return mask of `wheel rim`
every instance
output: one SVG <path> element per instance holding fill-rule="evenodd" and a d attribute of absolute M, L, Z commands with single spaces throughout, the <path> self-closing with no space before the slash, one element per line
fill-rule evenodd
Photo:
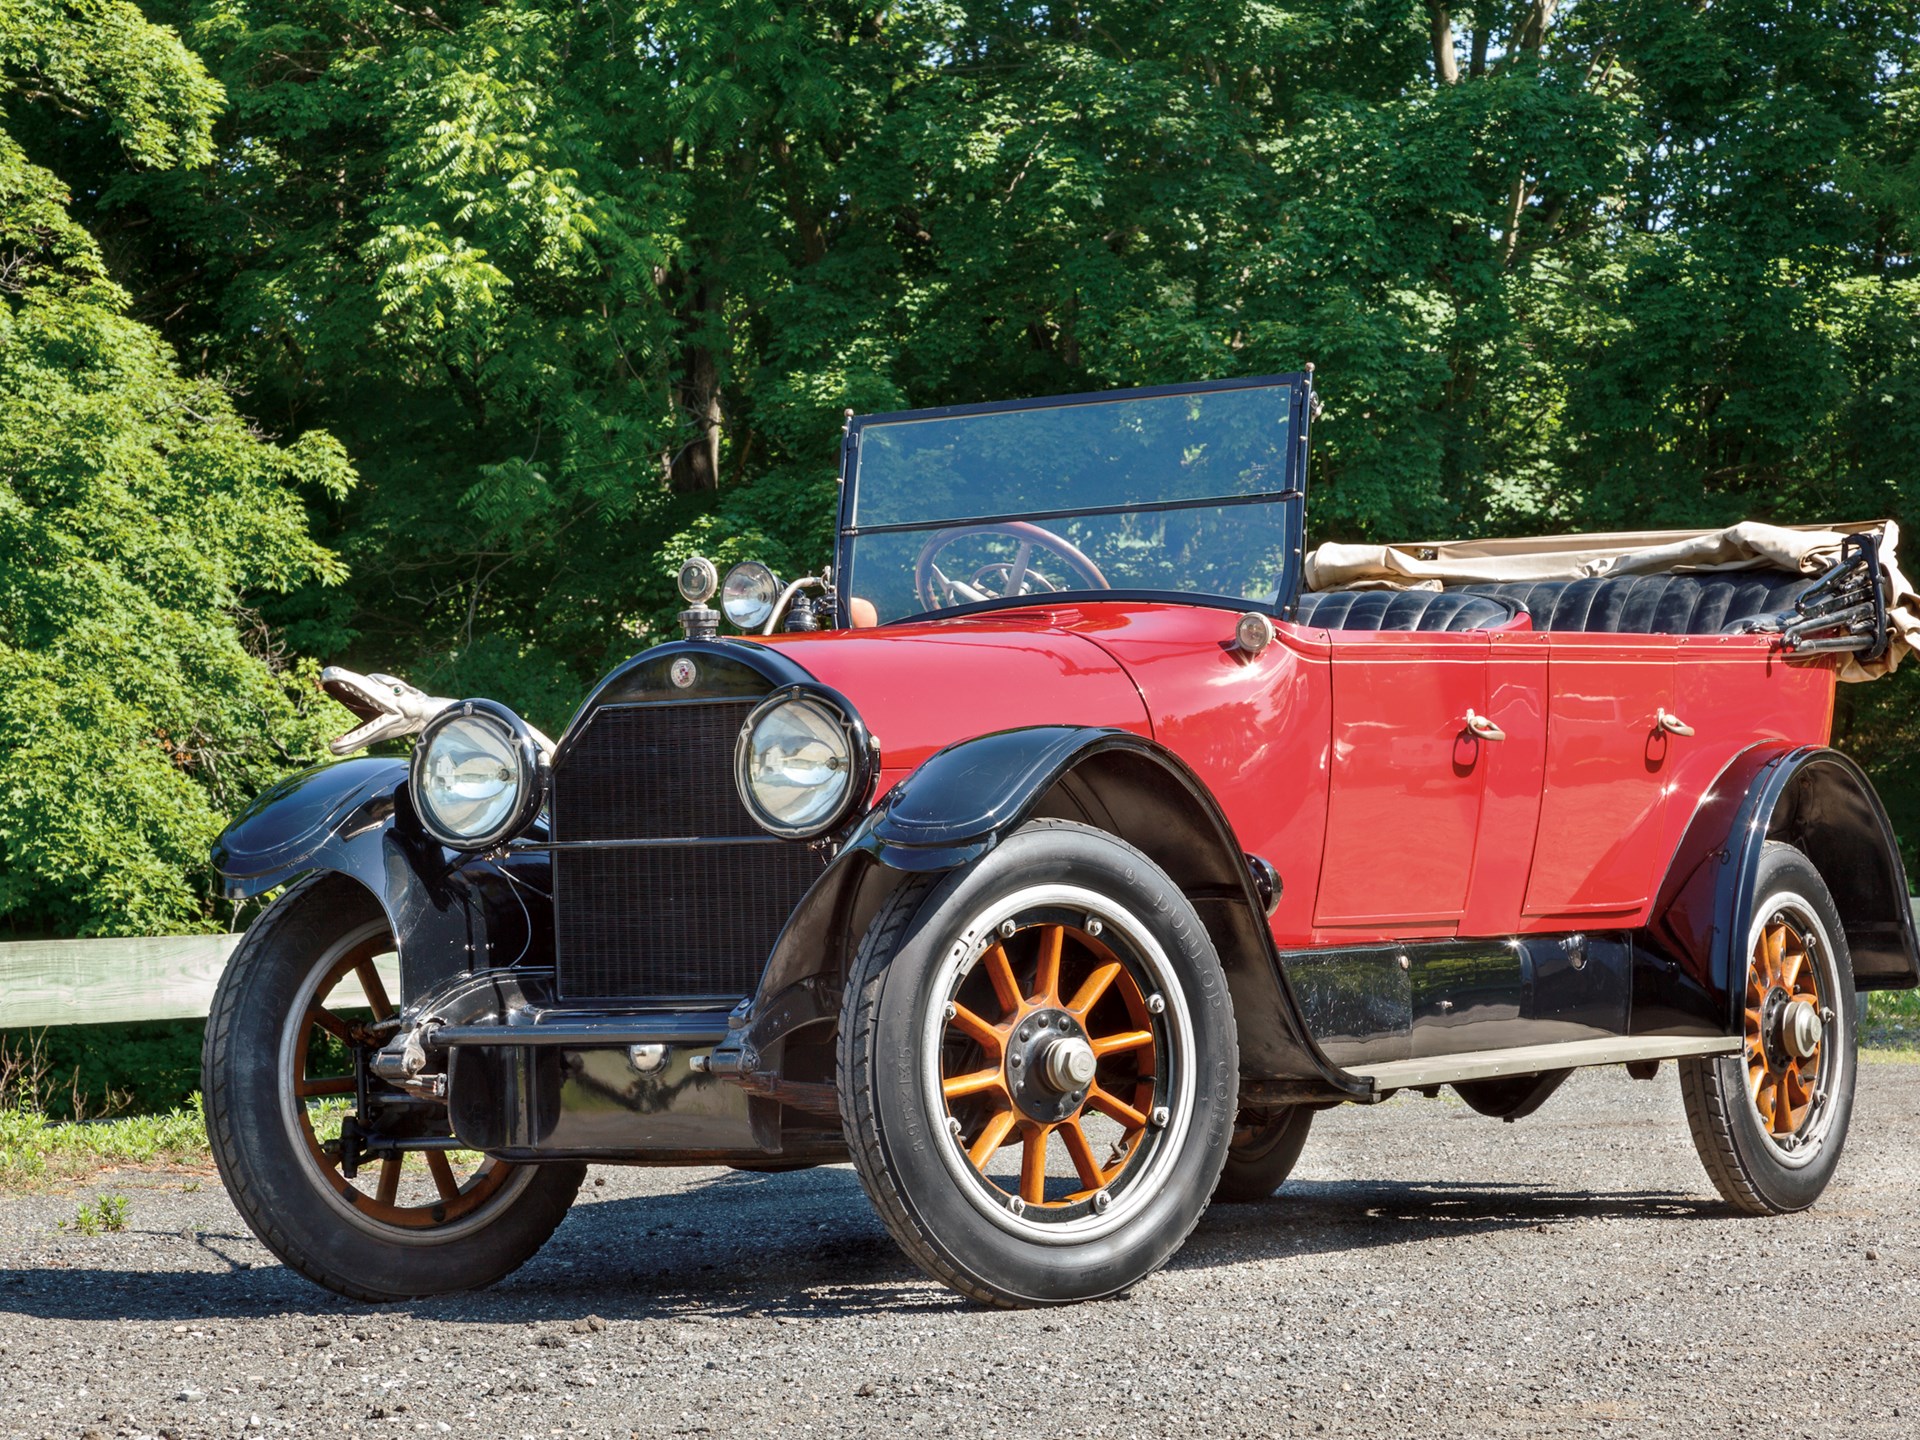
<path fill-rule="evenodd" d="M 1023 890 L 979 916 L 950 950 L 932 988 L 924 1033 L 928 1108 L 949 1142 L 940 1147 L 944 1162 L 974 1206 L 1002 1227 L 1048 1243 L 1079 1243 L 1121 1225 L 1159 1194 L 1186 1127 L 1192 1087 L 1192 1027 L 1186 1001 L 1164 952 L 1130 911 L 1088 890 L 1054 886 Z"/>
<path fill-rule="evenodd" d="M 352 1225 L 388 1240 L 409 1244 L 441 1244 L 480 1227 L 533 1177 L 532 1169 L 454 1152 L 418 1151 L 369 1160 L 351 1180 L 343 1172 L 339 1141 L 341 1119 L 352 1112 L 356 1090 L 352 1053 L 356 1047 L 378 1048 L 373 1028 L 398 1014 L 375 965 L 375 958 L 394 949 L 386 924 L 377 921 L 342 938 L 318 959 L 300 989 L 283 1028 L 278 1065 L 283 1117 L 311 1180 Z M 444 1108 L 425 1112 L 423 1130 L 446 1132 Z M 403 1104 L 405 1098 L 371 1080 L 373 1090 Z"/>
<path fill-rule="evenodd" d="M 1839 987 L 1833 948 L 1812 905 L 1797 895 L 1776 896 L 1752 925 L 1743 1013 L 1744 1050 L 1741 1058 L 1752 1108 L 1766 1142 L 1784 1164 L 1805 1165 L 1817 1154 L 1833 1119 L 1833 1095 L 1847 1063 L 1835 1000 Z"/>

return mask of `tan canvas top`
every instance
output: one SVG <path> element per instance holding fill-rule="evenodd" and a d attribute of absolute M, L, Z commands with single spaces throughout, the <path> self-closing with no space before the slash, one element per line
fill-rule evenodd
<path fill-rule="evenodd" d="M 1456 584 L 1517 582 L 1621 575 L 1774 569 L 1811 576 L 1822 572 L 1839 559 L 1842 542 L 1848 535 L 1872 531 L 1881 537 L 1880 558 L 1889 584 L 1889 621 L 1893 642 L 1882 659 L 1865 666 L 1853 655 L 1841 655 L 1840 679 L 1858 682 L 1891 673 L 1920 640 L 1920 596 L 1897 565 L 1898 524 L 1884 520 L 1838 525 L 1779 526 L 1750 521 L 1722 529 L 1627 532 L 1473 540 L 1450 540 L 1387 545 L 1323 544 L 1308 554 L 1303 584 L 1308 591 L 1370 588 L 1437 589 Z"/>

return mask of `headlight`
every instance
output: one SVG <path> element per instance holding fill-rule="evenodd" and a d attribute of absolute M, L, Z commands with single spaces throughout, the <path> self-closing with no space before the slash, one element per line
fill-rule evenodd
<path fill-rule="evenodd" d="M 857 799 L 866 779 L 865 731 L 847 713 L 821 696 L 787 691 L 760 704 L 743 724 L 736 747 L 736 780 L 742 800 L 763 828 L 791 839 L 814 835 L 833 827 Z"/>
<path fill-rule="evenodd" d="M 750 632 L 759 630 L 772 614 L 782 588 L 777 576 L 763 563 L 749 561 L 736 565 L 729 570 L 721 587 L 721 608 L 730 622 L 742 630 Z"/>
<path fill-rule="evenodd" d="M 530 822 L 544 798 L 545 770 L 543 758 L 526 723 L 503 706 L 487 700 L 466 700 L 447 708 L 426 725 L 411 764 L 411 793 L 422 825 L 434 839 L 461 851 L 486 849 L 516 834 Z"/>

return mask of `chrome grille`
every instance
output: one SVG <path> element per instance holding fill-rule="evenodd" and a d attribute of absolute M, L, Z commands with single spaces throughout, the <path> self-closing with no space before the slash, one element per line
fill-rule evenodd
<path fill-rule="evenodd" d="M 779 930 L 824 866 L 805 842 L 774 841 L 754 824 L 735 790 L 732 770 L 735 739 L 755 701 L 723 700 L 606 706 L 589 718 L 554 772 L 551 806 L 552 836 L 558 842 L 617 842 L 605 848 L 557 849 L 554 856 L 557 981 L 563 998 L 585 1000 L 745 996 L 753 991 Z M 671 845 L 626 845 L 618 842 L 672 839 Z"/>

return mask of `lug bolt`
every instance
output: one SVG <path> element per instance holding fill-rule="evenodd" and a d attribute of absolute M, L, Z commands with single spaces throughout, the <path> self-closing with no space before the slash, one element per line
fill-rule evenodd
<path fill-rule="evenodd" d="M 1071 1021 L 1065 1016 L 1061 1016 L 1057 1022 L 1057 1027 L 1060 1031 L 1065 1032 L 1069 1031 L 1071 1027 Z"/>
<path fill-rule="evenodd" d="M 1008 1207 L 1011 1213 L 1017 1216 L 1022 1214 L 1025 1208 L 1025 1204 L 1023 1200 L 1017 1196 L 1009 1198 Z"/>
<path fill-rule="evenodd" d="M 1013 1068 L 1018 1069 L 1023 1065 L 1024 1057 L 1017 1053 L 1009 1058 L 1009 1063 Z"/>
<path fill-rule="evenodd" d="M 1088 916 L 1084 926 L 1085 933 L 1090 937 L 1098 937 L 1102 932 L 1104 927 L 1102 921 L 1096 917 Z"/>
<path fill-rule="evenodd" d="M 1157 1128 L 1165 1128 L 1169 1122 L 1170 1112 L 1166 1106 L 1154 1107 L 1149 1117 L 1151 1124 Z"/>
<path fill-rule="evenodd" d="M 1112 1202 L 1111 1194 L 1105 1190 L 1100 1190 L 1093 1198 L 1093 1206 L 1096 1213 L 1105 1213 L 1109 1208 Z"/>
<path fill-rule="evenodd" d="M 1031 1025 L 1023 1026 L 1019 1032 L 1019 1039 L 1024 1041 L 1030 1038 L 1031 1032 Z"/>
<path fill-rule="evenodd" d="M 1160 994 L 1156 993 L 1147 998 L 1146 1005 L 1150 1013 L 1157 1014 L 1163 1013 L 1166 1007 L 1164 999 Z"/>
<path fill-rule="evenodd" d="M 1002 922 L 999 928 L 1000 935 L 1004 938 L 1012 938 L 1017 932 L 1017 927 L 1014 921 L 1010 919 Z"/>
<path fill-rule="evenodd" d="M 946 1020 L 951 1021 L 957 1017 L 957 1005 L 950 1001 L 944 1006 L 944 1013 Z"/>
<path fill-rule="evenodd" d="M 956 1140 L 960 1137 L 962 1130 L 961 1122 L 955 1117 L 949 1116 L 946 1123 L 947 1130 Z"/>

